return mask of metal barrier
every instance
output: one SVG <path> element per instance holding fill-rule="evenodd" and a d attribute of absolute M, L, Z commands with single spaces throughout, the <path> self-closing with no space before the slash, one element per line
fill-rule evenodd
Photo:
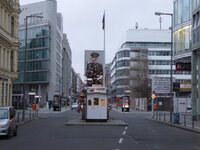
<path fill-rule="evenodd" d="M 16 113 L 17 122 L 20 123 L 25 122 L 29 120 L 38 118 L 39 117 L 38 112 L 38 110 L 34 110 L 28 109 L 30 110 L 25 110 L 25 118 L 23 122 L 23 111 L 21 110 L 17 110 Z"/>
<path fill-rule="evenodd" d="M 170 123 L 178 124 L 183 125 L 181 126 L 188 127 L 198 129 L 200 130 L 200 120 L 196 121 L 192 119 L 192 114 L 190 113 L 173 113 L 172 118 L 172 122 Z M 154 112 L 154 114 L 152 116 L 153 119 L 157 119 L 158 120 L 170 122 L 170 112 L 166 111 L 156 111 L 158 112 Z"/>

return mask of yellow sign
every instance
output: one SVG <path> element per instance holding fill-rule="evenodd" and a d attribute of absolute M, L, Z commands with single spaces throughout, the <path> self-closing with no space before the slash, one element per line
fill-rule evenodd
<path fill-rule="evenodd" d="M 101 102 L 102 106 L 106 106 L 106 100 L 102 99 Z"/>
<path fill-rule="evenodd" d="M 151 99 L 153 99 L 157 98 L 156 97 L 155 93 L 154 95 L 153 93 L 151 97 L 153 98 Z"/>

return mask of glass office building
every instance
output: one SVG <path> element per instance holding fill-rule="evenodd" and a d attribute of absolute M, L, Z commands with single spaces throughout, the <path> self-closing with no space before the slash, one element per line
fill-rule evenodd
<path fill-rule="evenodd" d="M 174 63 L 177 64 L 182 64 L 186 63 L 187 64 L 191 64 L 191 60 L 192 40 L 192 0 L 174 0 L 173 4 L 174 8 L 173 17 L 173 53 Z M 185 89 L 181 89 L 181 91 L 176 93 L 179 94 L 176 96 L 181 97 L 186 97 L 190 98 L 191 96 L 191 70 L 184 70 L 184 69 L 182 70 L 185 75 L 185 79 L 184 80 L 178 82 L 184 87 L 188 86 L 189 88 Z"/>
<path fill-rule="evenodd" d="M 57 2 L 53 0 L 49 1 L 43 1 L 25 5 L 21 6 L 21 11 L 19 19 L 19 25 L 20 23 L 19 32 L 20 47 L 18 55 L 18 78 L 15 83 L 13 90 L 14 96 L 13 101 L 23 100 L 22 96 L 24 91 L 23 87 L 24 81 L 26 86 L 26 90 L 27 102 L 32 102 L 31 98 L 42 103 L 48 101 L 52 101 L 55 94 L 62 94 L 62 52 L 63 48 L 62 44 L 63 36 L 63 21 L 62 14 L 57 12 Z M 26 48 L 25 39 L 26 31 L 25 26 L 26 22 L 24 21 L 28 16 L 27 23 L 28 27 L 27 32 L 27 46 Z M 42 16 L 42 18 L 34 17 L 32 16 Z M 25 59 L 25 48 L 26 50 L 26 62 Z M 26 63 L 26 71 L 24 68 Z M 24 71 L 25 71 L 25 78 L 24 75 Z"/>
<path fill-rule="evenodd" d="M 41 89 L 46 88 L 46 87 L 49 82 L 49 76 L 50 68 L 49 70 L 50 60 L 50 55 L 49 57 L 50 49 L 50 26 L 47 22 L 43 21 L 39 21 L 41 22 L 33 23 L 27 27 L 27 48 L 25 43 L 26 41 L 25 37 L 26 33 L 25 25 L 21 25 L 19 29 L 18 37 L 19 37 L 20 46 L 18 54 L 18 77 L 14 83 L 13 92 L 13 102 L 16 107 L 20 107 L 19 100 L 21 97 L 23 93 L 23 85 L 25 81 L 26 87 L 26 91 L 29 96 L 28 98 L 28 102 L 31 103 L 33 99 L 30 95 L 35 95 L 33 96 L 37 97 L 41 96 Z M 14 103 L 17 103 L 18 101 L 18 106 Z M 25 52 L 26 54 L 26 61 L 25 58 Z M 24 76 L 25 73 L 25 78 Z"/>
<path fill-rule="evenodd" d="M 200 0 L 193 0 L 192 7 L 193 5 L 192 14 L 192 35 L 193 39 L 192 44 L 192 84 L 192 118 L 195 120 L 199 120 L 200 116 L 200 87 L 199 89 L 200 81 L 200 72 L 199 74 L 200 66 L 200 29 L 200 23 L 199 19 L 200 15 Z"/>
<path fill-rule="evenodd" d="M 175 0 L 174 2 L 173 25 L 173 39 L 174 39 L 173 43 L 174 57 L 176 60 L 179 59 L 189 57 L 188 60 L 189 62 L 191 59 L 191 39 L 192 41 L 191 34 L 191 23 L 192 5 L 192 1 L 190 0 Z"/>
<path fill-rule="evenodd" d="M 37 82 L 44 83 L 48 83 L 49 81 L 49 31 L 49 25 L 44 25 L 38 26 L 29 27 L 27 32 L 28 34 L 27 44 L 26 55 L 26 77 L 25 82 L 28 83 L 39 83 Z M 23 83 L 24 81 L 24 68 L 25 62 L 24 64 L 25 56 L 25 29 L 21 28 L 19 31 L 20 51 L 19 49 L 18 58 L 18 70 L 20 71 L 16 83 Z"/>

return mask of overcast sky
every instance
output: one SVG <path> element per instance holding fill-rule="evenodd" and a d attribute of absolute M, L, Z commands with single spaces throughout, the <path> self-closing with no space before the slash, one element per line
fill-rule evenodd
<path fill-rule="evenodd" d="M 67 34 L 70 45 L 72 52 L 72 65 L 76 72 L 81 74 L 83 77 L 84 67 L 84 50 L 99 50 L 103 49 L 103 38 L 102 21 L 104 9 L 106 13 L 106 63 L 111 62 L 112 59 L 122 43 L 124 42 L 126 32 L 128 29 L 135 28 L 135 24 L 137 21 L 140 29 L 147 28 L 152 29 L 156 29 L 160 28 L 159 17 L 154 15 L 155 11 L 165 12 L 172 13 L 173 9 L 173 0 L 57 0 L 58 6 L 58 12 L 61 12 L 63 16 L 63 22 L 64 32 Z M 162 28 L 165 29 L 169 28 L 171 24 L 169 16 L 162 16 Z M 21 5 L 42 1 L 45 0 L 20 0 Z"/>

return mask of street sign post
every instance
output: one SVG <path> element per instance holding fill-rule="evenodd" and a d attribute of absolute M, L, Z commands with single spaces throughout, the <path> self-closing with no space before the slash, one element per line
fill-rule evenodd
<path fill-rule="evenodd" d="M 153 93 L 151 96 L 152 100 L 152 118 L 154 118 L 154 100 L 156 97 L 157 96 Z"/>

